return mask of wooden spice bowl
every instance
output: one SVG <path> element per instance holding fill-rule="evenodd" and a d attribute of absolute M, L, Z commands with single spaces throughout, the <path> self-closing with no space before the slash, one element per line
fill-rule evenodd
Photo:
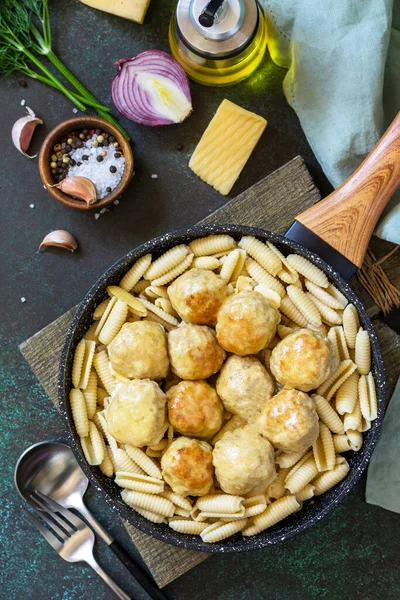
<path fill-rule="evenodd" d="M 97 210 L 110 204 L 121 196 L 132 178 L 134 166 L 134 160 L 132 150 L 130 145 L 121 132 L 113 125 L 107 121 L 99 117 L 91 116 L 84 116 L 69 119 L 61 123 L 50 132 L 45 139 L 42 145 L 39 156 L 39 170 L 42 181 L 48 192 L 59 202 L 69 207 L 81 210 Z M 74 130 L 85 129 L 100 129 L 107 132 L 114 137 L 119 142 L 125 161 L 125 168 L 120 182 L 117 187 L 103 198 L 90 205 L 81 200 L 73 198 L 54 186 L 55 182 L 50 168 L 51 156 L 54 152 L 53 147 L 68 133 Z"/>

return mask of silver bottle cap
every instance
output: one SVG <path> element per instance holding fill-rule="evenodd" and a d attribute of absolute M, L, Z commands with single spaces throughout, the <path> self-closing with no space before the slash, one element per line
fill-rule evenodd
<path fill-rule="evenodd" d="M 204 57 L 216 59 L 229 57 L 240 52 L 252 39 L 257 29 L 259 16 L 258 7 L 256 0 L 225 0 L 221 2 L 213 0 L 179 0 L 176 11 L 176 24 L 178 32 L 184 43 L 194 52 Z"/>

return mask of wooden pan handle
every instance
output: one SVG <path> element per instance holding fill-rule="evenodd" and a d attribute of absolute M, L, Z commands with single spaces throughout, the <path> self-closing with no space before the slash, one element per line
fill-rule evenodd
<path fill-rule="evenodd" d="M 326 242 L 337 250 L 355 265 L 361 267 L 369 242 L 376 224 L 386 204 L 400 183 L 400 111 L 387 131 L 354 173 L 338 188 L 322 201 L 299 215 L 296 219 Z"/>

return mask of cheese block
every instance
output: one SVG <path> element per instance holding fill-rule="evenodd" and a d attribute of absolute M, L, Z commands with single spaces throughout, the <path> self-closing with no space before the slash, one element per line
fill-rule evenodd
<path fill-rule="evenodd" d="M 264 118 L 237 105 L 228 100 L 224 99 L 204 133 L 193 154 L 188 166 L 202 179 L 224 195 L 228 194 L 236 181 L 255 147 L 267 124 Z"/>
<path fill-rule="evenodd" d="M 142 24 L 144 20 L 150 1 L 151 0 L 81 0 L 81 2 L 91 7 L 116 15 L 136 22 Z"/>

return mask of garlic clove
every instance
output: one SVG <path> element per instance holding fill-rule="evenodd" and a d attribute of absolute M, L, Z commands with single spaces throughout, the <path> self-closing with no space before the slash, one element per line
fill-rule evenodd
<path fill-rule="evenodd" d="M 28 149 L 35 129 L 38 124 L 44 124 L 42 120 L 36 117 L 34 112 L 28 107 L 26 107 L 28 113 L 26 116 L 22 117 L 15 122 L 12 131 L 12 139 L 15 147 L 25 156 L 31 159 L 36 157 L 37 154 L 31 156 L 26 153 Z"/>
<path fill-rule="evenodd" d="M 71 177 L 67 177 L 61 181 L 61 182 L 49 187 L 55 187 L 59 189 L 64 193 L 68 195 L 73 196 L 82 200 L 88 205 L 94 204 L 96 202 L 97 198 L 96 188 L 93 182 L 89 178 L 78 176 Z"/>
<path fill-rule="evenodd" d="M 42 241 L 39 247 L 37 252 L 40 252 L 43 247 L 51 246 L 64 248 L 72 252 L 76 250 L 78 246 L 76 239 L 68 231 L 62 230 L 55 230 L 46 235 Z"/>

